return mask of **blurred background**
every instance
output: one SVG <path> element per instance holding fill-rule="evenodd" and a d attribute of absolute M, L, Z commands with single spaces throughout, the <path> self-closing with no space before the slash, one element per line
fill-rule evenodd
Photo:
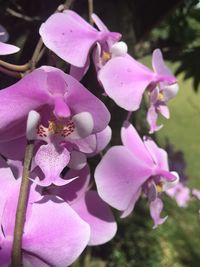
<path fill-rule="evenodd" d="M 169 103 L 171 114 L 170 120 L 161 120 L 164 126 L 155 137 L 158 142 L 164 149 L 167 145 L 172 160 L 181 164 L 181 169 L 184 173 L 184 183 L 191 188 L 200 188 L 200 173 L 199 169 L 200 163 L 200 84 L 200 1 L 191 0 L 94 0 L 94 11 L 103 20 L 110 30 L 123 33 L 123 39 L 128 45 L 130 54 L 151 68 L 151 54 L 154 49 L 159 47 L 162 51 L 165 59 L 172 72 L 177 75 L 180 90 L 176 98 Z M 174 199 L 164 196 L 165 207 L 163 214 L 169 216 L 167 222 L 156 230 L 152 229 L 153 223 L 150 217 L 147 201 L 142 198 L 138 203 L 132 215 L 123 220 L 118 219 L 119 229 L 115 238 L 109 243 L 103 246 L 88 248 L 73 266 L 78 267 L 200 267 L 200 219 L 199 214 L 200 202 L 192 198 L 187 207 L 183 208 L 178 207 Z M 0 59 L 17 64 L 24 64 L 29 60 L 39 39 L 38 28 L 56 9 L 64 1 L 58 0 L 0 0 L 0 24 L 6 28 L 9 34 L 9 43 L 15 44 L 21 47 L 21 51 L 13 56 L 5 56 Z M 114 133 L 112 144 L 120 144 L 119 129 L 127 113 L 115 106 L 111 100 L 105 100 L 112 114 L 111 125 Z M 140 134 L 147 133 L 147 127 L 145 119 L 146 113 L 146 104 L 144 100 L 142 109 L 131 117 Z M 93 67 L 82 82 L 100 97 L 99 85 L 96 80 Z M 38 65 L 45 64 L 56 64 L 64 70 L 67 70 L 66 64 L 47 51 L 41 59 Z M 72 8 L 88 21 L 88 0 L 75 0 Z M 17 81 L 17 80 L 4 74 L 0 74 L 0 88 L 3 88 Z M 94 167 L 100 158 L 96 157 L 91 162 Z"/>

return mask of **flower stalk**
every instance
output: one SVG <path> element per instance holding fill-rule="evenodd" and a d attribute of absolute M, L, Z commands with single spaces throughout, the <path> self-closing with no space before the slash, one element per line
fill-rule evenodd
<path fill-rule="evenodd" d="M 33 155 L 34 141 L 32 140 L 27 142 L 27 146 L 26 146 L 24 163 L 22 179 L 19 196 L 16 215 L 15 224 L 14 234 L 14 238 L 12 250 L 12 262 L 11 266 L 14 267 L 19 267 L 21 266 L 22 258 L 21 252 L 22 240 L 23 230 L 26 212 L 27 201 L 29 193 L 29 183 L 30 185 L 29 175 L 31 164 L 32 157 Z"/>

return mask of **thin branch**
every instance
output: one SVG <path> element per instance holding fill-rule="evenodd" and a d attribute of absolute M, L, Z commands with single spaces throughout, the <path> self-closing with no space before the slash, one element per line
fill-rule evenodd
<path fill-rule="evenodd" d="M 2 60 L 0 60 L 0 66 L 1 66 L 7 69 L 20 72 L 23 72 L 28 70 L 30 66 L 30 63 L 27 63 L 23 65 L 17 65 L 6 62 Z"/>
<path fill-rule="evenodd" d="M 25 218 L 26 213 L 27 201 L 29 193 L 29 187 L 30 183 L 29 176 L 30 169 L 32 157 L 33 155 L 34 141 L 28 141 L 26 148 L 25 155 L 24 163 L 23 172 L 20 190 L 17 208 L 14 233 L 14 238 L 12 250 L 12 262 L 11 266 L 14 267 L 20 267 L 22 262 L 21 248 L 23 231 Z"/>
<path fill-rule="evenodd" d="M 11 15 L 20 19 L 22 19 L 26 21 L 32 22 L 33 21 L 40 21 L 41 19 L 41 18 L 37 16 L 33 17 L 30 17 L 26 15 L 20 13 L 10 8 L 7 8 L 6 11 Z"/>
<path fill-rule="evenodd" d="M 93 4 L 93 0 L 88 0 L 88 6 L 89 20 L 90 24 L 93 25 L 94 23 L 92 19 L 92 16 L 91 16 L 93 13 L 94 8 Z"/>
<path fill-rule="evenodd" d="M 6 69 L 0 66 L 0 72 L 1 72 L 11 77 L 18 78 L 16 79 L 21 79 L 22 78 L 22 74 L 21 73 L 9 70 Z"/>
<path fill-rule="evenodd" d="M 43 43 L 42 38 L 40 38 L 33 53 L 31 60 L 31 70 L 35 69 L 36 65 L 37 64 L 39 55 L 41 50 L 43 46 Z"/>

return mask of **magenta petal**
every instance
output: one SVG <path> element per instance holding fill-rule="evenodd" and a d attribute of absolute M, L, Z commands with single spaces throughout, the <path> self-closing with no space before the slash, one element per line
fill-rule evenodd
<path fill-rule="evenodd" d="M 101 199 L 95 191 L 88 191 L 85 196 L 72 204 L 72 208 L 80 215 L 80 217 L 90 225 L 91 233 L 91 235 L 90 240 L 88 244 L 91 245 L 98 245 L 103 244 L 107 242 L 113 238 L 116 233 L 117 229 L 117 225 L 113 216 L 111 210 L 107 204 Z"/>
<path fill-rule="evenodd" d="M 171 118 L 170 117 L 169 108 L 168 109 L 167 105 L 159 105 L 159 110 L 162 115 L 167 119 Z"/>
<path fill-rule="evenodd" d="M 23 248 L 29 252 L 33 253 L 50 264 L 50 266 L 63 267 L 68 266 L 73 263 L 87 245 L 90 237 L 90 229 L 88 224 L 82 220 L 72 208 L 66 203 L 62 202 L 62 200 L 52 196 L 46 196 L 43 201 L 43 203 L 33 204 L 32 208 L 32 212 L 28 222 L 26 223 L 24 231 Z"/>
<path fill-rule="evenodd" d="M 1 158 L 0 178 L 0 180 L 1 188 L 4 190 L 1 190 L 0 199 L 0 222 L 2 223 L 3 220 L 2 215 L 4 211 L 7 200 L 11 194 L 11 191 L 15 188 L 16 190 L 16 186 L 17 182 L 15 179 L 11 170 L 5 162 Z M 10 213 L 12 213 L 10 209 L 9 213 L 12 215 L 10 216 L 14 215 Z M 13 206 L 15 206 L 15 203 L 13 203 Z M 13 218 L 12 219 L 13 221 Z"/>
<path fill-rule="evenodd" d="M 45 176 L 45 177 L 44 181 L 41 181 L 40 184 L 41 185 L 47 186 L 51 184 L 51 183 L 61 185 L 60 182 L 60 175 L 65 166 L 67 165 L 70 159 L 70 154 L 66 148 L 56 147 L 52 144 L 51 143 L 49 144 L 40 146 L 40 147 L 35 156 L 35 160 L 36 164 L 40 167 Z M 63 182 L 64 184 L 64 179 Z"/>
<path fill-rule="evenodd" d="M 6 267 L 10 266 L 11 260 L 12 243 L 12 238 L 8 239 L 4 239 L 2 243 L 1 243 L 0 260 L 0 267 Z"/>
<path fill-rule="evenodd" d="M 127 121 L 125 121 L 122 128 L 121 129 L 121 137 L 123 145 L 131 152 L 135 155 L 137 155 L 138 158 L 145 163 L 153 167 L 153 163 L 148 151 L 145 146 L 135 128 Z"/>
<path fill-rule="evenodd" d="M 85 75 L 88 70 L 90 65 L 90 60 L 88 56 L 85 66 L 84 64 L 84 67 L 78 67 L 71 65 L 70 68 L 70 75 L 74 77 L 75 79 L 79 81 L 82 80 L 83 76 Z"/>
<path fill-rule="evenodd" d="M 91 114 L 93 119 L 94 123 L 93 133 L 96 133 L 105 129 L 109 122 L 110 118 L 110 114 L 105 105 L 96 97 L 91 93 L 82 85 L 72 77 L 66 74 L 65 73 L 65 78 L 68 85 L 68 91 L 65 96 L 65 100 L 66 104 L 71 108 L 72 114 L 78 114 L 82 112 L 87 112 Z"/>
<path fill-rule="evenodd" d="M 151 176 L 152 172 L 151 166 L 147 166 L 136 154 L 132 154 L 126 147 L 120 146 L 113 147 L 106 153 L 97 167 L 95 171 L 95 180 L 97 185 L 97 189 L 100 196 L 105 201 L 110 205 L 120 210 L 126 210 L 129 206 L 132 199 L 143 183 Z"/>
<path fill-rule="evenodd" d="M 51 103 L 51 97 L 47 89 L 46 81 L 47 75 L 44 70 L 38 69 L 27 75 L 22 79 L 13 85 L 5 89 L 0 91 L 0 138 L 1 142 L 23 136 L 25 135 L 25 129 L 27 116 L 30 110 L 37 110 L 42 106 L 46 104 Z"/>
<path fill-rule="evenodd" d="M 169 169 L 168 162 L 168 158 L 167 154 L 165 150 L 158 147 L 156 143 L 149 137 L 146 136 L 142 139 L 144 139 L 144 143 L 146 147 L 146 148 L 149 152 L 154 162 L 157 166 L 157 167 L 166 171 L 170 170 Z"/>
<path fill-rule="evenodd" d="M 107 32 L 109 31 L 107 27 L 97 15 L 93 13 L 92 16 L 91 14 L 92 19 L 100 31 Z"/>
<path fill-rule="evenodd" d="M 19 51 L 20 49 L 17 47 L 13 45 L 4 43 L 2 42 L 0 42 L 0 55 L 6 55 L 15 53 Z"/>
<path fill-rule="evenodd" d="M 78 170 L 82 169 L 87 163 L 87 159 L 85 155 L 85 154 L 82 153 L 78 151 L 72 151 L 70 155 L 70 160 L 68 164 L 68 167 L 73 169 Z"/>
<path fill-rule="evenodd" d="M 71 64 L 78 67 L 83 67 L 86 63 L 88 56 L 89 52 L 91 48 L 99 38 L 99 32 L 73 11 L 67 10 L 62 13 L 57 13 L 50 16 L 46 22 L 41 25 L 39 32 L 45 45 L 60 57 Z"/>
<path fill-rule="evenodd" d="M 151 105 L 148 110 L 147 115 L 147 121 L 150 127 L 149 133 L 151 134 L 155 132 L 160 130 L 163 126 L 164 125 L 160 125 L 158 126 L 157 124 L 158 114 L 154 105 Z"/>
<path fill-rule="evenodd" d="M 122 212 L 121 213 L 120 218 L 124 218 L 130 215 L 134 208 L 136 203 L 138 200 L 141 194 L 141 189 L 140 187 L 138 191 L 137 191 L 135 195 L 134 194 L 127 209 Z"/>
<path fill-rule="evenodd" d="M 168 67 L 165 65 L 162 54 L 160 49 L 156 49 L 153 51 L 152 58 L 152 65 L 155 72 L 162 75 L 172 76 L 172 74 Z M 175 78 L 174 76 L 174 80 L 176 80 Z"/>
<path fill-rule="evenodd" d="M 78 150 L 82 152 L 87 154 L 92 153 L 96 150 L 97 146 L 97 144 L 96 135 L 94 134 L 91 135 L 85 138 L 77 140 L 73 140 L 73 143 Z"/>
<path fill-rule="evenodd" d="M 131 57 L 116 57 L 107 62 L 107 64 L 103 67 L 99 73 L 99 78 L 105 90 L 109 97 L 113 99 L 116 103 L 116 104 L 125 109 L 129 111 L 134 111 L 138 109 L 140 105 L 142 98 L 144 92 L 146 88 L 151 82 L 156 81 L 156 75 L 150 70 L 143 66 Z"/>
<path fill-rule="evenodd" d="M 73 179 L 73 177 L 79 177 L 73 181 L 73 182 L 61 187 L 53 187 L 49 189 L 51 194 L 52 194 L 56 195 L 60 197 L 64 200 L 69 203 L 72 203 L 76 201 L 83 196 L 88 189 L 89 185 L 90 178 L 90 174 L 89 167 L 87 166 L 80 170 L 69 170 L 65 176 L 64 175 L 64 179 L 68 181 L 69 180 Z"/>
<path fill-rule="evenodd" d="M 109 143 L 111 139 L 112 131 L 110 127 L 108 125 L 104 130 L 96 134 L 96 142 L 97 146 L 96 147 L 95 152 L 90 155 L 91 156 L 95 155 L 101 152 Z"/>
<path fill-rule="evenodd" d="M 153 230 L 154 229 L 158 227 L 158 225 L 162 224 L 167 220 L 168 216 L 167 216 L 163 218 L 160 217 L 160 214 L 163 208 L 163 203 L 161 199 L 160 198 L 156 198 L 155 200 L 150 203 L 150 213 L 152 218 L 154 222 Z"/>

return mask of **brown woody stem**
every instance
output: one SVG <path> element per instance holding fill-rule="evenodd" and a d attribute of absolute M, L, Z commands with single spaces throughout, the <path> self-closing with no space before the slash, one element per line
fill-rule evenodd
<path fill-rule="evenodd" d="M 20 190 L 18 202 L 17 207 L 15 223 L 14 236 L 14 238 L 12 250 L 12 261 L 11 266 L 14 267 L 20 267 L 22 263 L 22 254 L 21 250 L 22 242 L 23 231 L 25 219 L 27 203 L 29 192 L 29 183 L 30 185 L 29 175 L 31 163 L 32 158 L 33 154 L 34 141 L 28 141 L 26 146 L 24 163 L 23 172 Z"/>

